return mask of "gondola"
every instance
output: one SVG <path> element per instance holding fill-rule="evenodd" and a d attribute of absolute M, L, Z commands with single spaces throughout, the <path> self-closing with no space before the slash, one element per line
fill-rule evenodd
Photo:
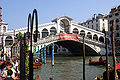
<path fill-rule="evenodd" d="M 98 61 L 93 61 L 89 62 L 89 65 L 105 65 L 106 64 L 106 60 L 100 62 Z"/>
<path fill-rule="evenodd" d="M 33 68 L 37 68 L 41 67 L 42 63 L 41 61 L 40 63 L 40 59 L 37 57 L 33 57 Z"/>

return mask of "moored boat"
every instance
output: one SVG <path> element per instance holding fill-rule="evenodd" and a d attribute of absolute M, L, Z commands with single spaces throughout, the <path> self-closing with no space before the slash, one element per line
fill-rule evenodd
<path fill-rule="evenodd" d="M 106 60 L 102 61 L 101 62 L 99 61 L 93 61 L 89 62 L 89 65 L 105 65 L 106 64 Z"/>
<path fill-rule="evenodd" d="M 41 67 L 42 63 L 41 61 L 40 63 L 40 59 L 37 57 L 33 57 L 33 68 L 37 68 Z"/>

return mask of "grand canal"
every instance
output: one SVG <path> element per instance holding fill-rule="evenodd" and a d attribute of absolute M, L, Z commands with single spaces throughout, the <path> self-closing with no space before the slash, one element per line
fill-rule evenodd
<path fill-rule="evenodd" d="M 83 70 L 83 65 L 82 61 L 83 61 L 81 56 L 76 56 L 78 57 L 55 57 L 55 65 L 53 66 L 51 66 L 51 58 L 49 57 L 47 57 L 47 62 L 46 64 L 42 64 L 41 68 L 37 69 L 34 69 L 34 73 L 35 75 L 39 75 L 39 78 L 41 78 L 37 80 L 50 80 L 51 77 L 54 80 L 78 80 L 82 79 L 83 72 L 82 68 Z M 86 80 L 94 80 L 95 76 L 100 76 L 98 77 L 102 76 L 102 74 L 105 70 L 106 69 L 105 66 L 93 66 L 88 64 L 89 58 L 92 57 L 94 61 L 95 60 L 99 60 L 99 57 L 101 56 L 87 56 L 86 59 L 85 68 L 86 66 Z M 111 65 L 112 67 L 112 57 L 109 57 L 109 62 Z M 120 56 L 117 56 L 117 59 L 120 59 Z M 103 59 L 105 59 L 105 56 L 103 56 Z M 35 79 L 35 76 L 34 77 Z"/>

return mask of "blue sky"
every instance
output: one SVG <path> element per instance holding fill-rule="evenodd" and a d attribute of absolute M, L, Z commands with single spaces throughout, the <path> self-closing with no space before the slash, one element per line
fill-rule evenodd
<path fill-rule="evenodd" d="M 16 29 L 21 28 L 27 26 L 27 24 L 28 14 L 33 12 L 33 9 L 37 9 L 38 15 L 38 22 L 39 24 L 43 24 L 49 22 L 54 19 L 61 16 L 66 16 L 71 17 L 74 21 L 78 22 L 82 22 L 86 20 L 91 18 L 95 12 L 97 15 L 98 13 L 107 14 L 109 13 L 110 9 L 119 5 L 120 5 L 120 0 L 0 0 L 0 5 L 2 8 L 2 18 L 3 22 L 9 23 L 8 24 L 9 29 Z"/>

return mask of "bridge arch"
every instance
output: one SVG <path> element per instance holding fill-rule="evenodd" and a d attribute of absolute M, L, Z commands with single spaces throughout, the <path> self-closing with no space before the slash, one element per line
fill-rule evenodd
<path fill-rule="evenodd" d="M 70 40 L 59 40 L 61 41 L 57 41 L 53 43 L 68 49 L 69 51 L 68 56 L 70 53 L 70 56 L 72 52 L 72 55 L 83 55 L 83 46 L 82 42 L 78 41 Z M 85 48 L 86 52 L 85 50 L 86 54 L 87 55 L 99 55 L 96 50 L 92 49 L 91 47 L 86 44 L 85 45 L 86 50 Z M 74 46 L 74 47 L 73 48 L 73 46 Z"/>
<path fill-rule="evenodd" d="M 37 31 L 37 38 L 41 39 L 40 38 L 40 33 L 41 32 Z M 33 34 L 33 38 L 35 39 L 36 33 L 36 29 Z"/>
<path fill-rule="evenodd" d="M 8 46 L 13 44 L 13 38 L 11 36 L 7 36 L 5 40 L 5 45 Z"/>
<path fill-rule="evenodd" d="M 79 32 L 77 28 L 74 28 L 73 31 L 74 34 L 78 34 Z"/>
<path fill-rule="evenodd" d="M 42 30 L 42 38 L 44 38 L 48 36 L 49 34 L 48 30 L 45 28 Z"/>
<path fill-rule="evenodd" d="M 92 35 L 89 31 L 87 34 L 87 37 L 90 39 L 92 39 Z"/>
<path fill-rule="evenodd" d="M 85 31 L 83 30 L 81 30 L 80 33 L 81 36 L 85 36 Z"/>
<path fill-rule="evenodd" d="M 98 37 L 95 33 L 93 36 L 93 40 L 94 40 L 98 41 Z"/>
<path fill-rule="evenodd" d="M 101 35 L 99 38 L 99 39 L 100 42 L 104 43 L 104 39 Z"/>
<path fill-rule="evenodd" d="M 51 27 L 50 30 L 50 35 L 56 35 L 57 31 L 55 27 Z"/>

